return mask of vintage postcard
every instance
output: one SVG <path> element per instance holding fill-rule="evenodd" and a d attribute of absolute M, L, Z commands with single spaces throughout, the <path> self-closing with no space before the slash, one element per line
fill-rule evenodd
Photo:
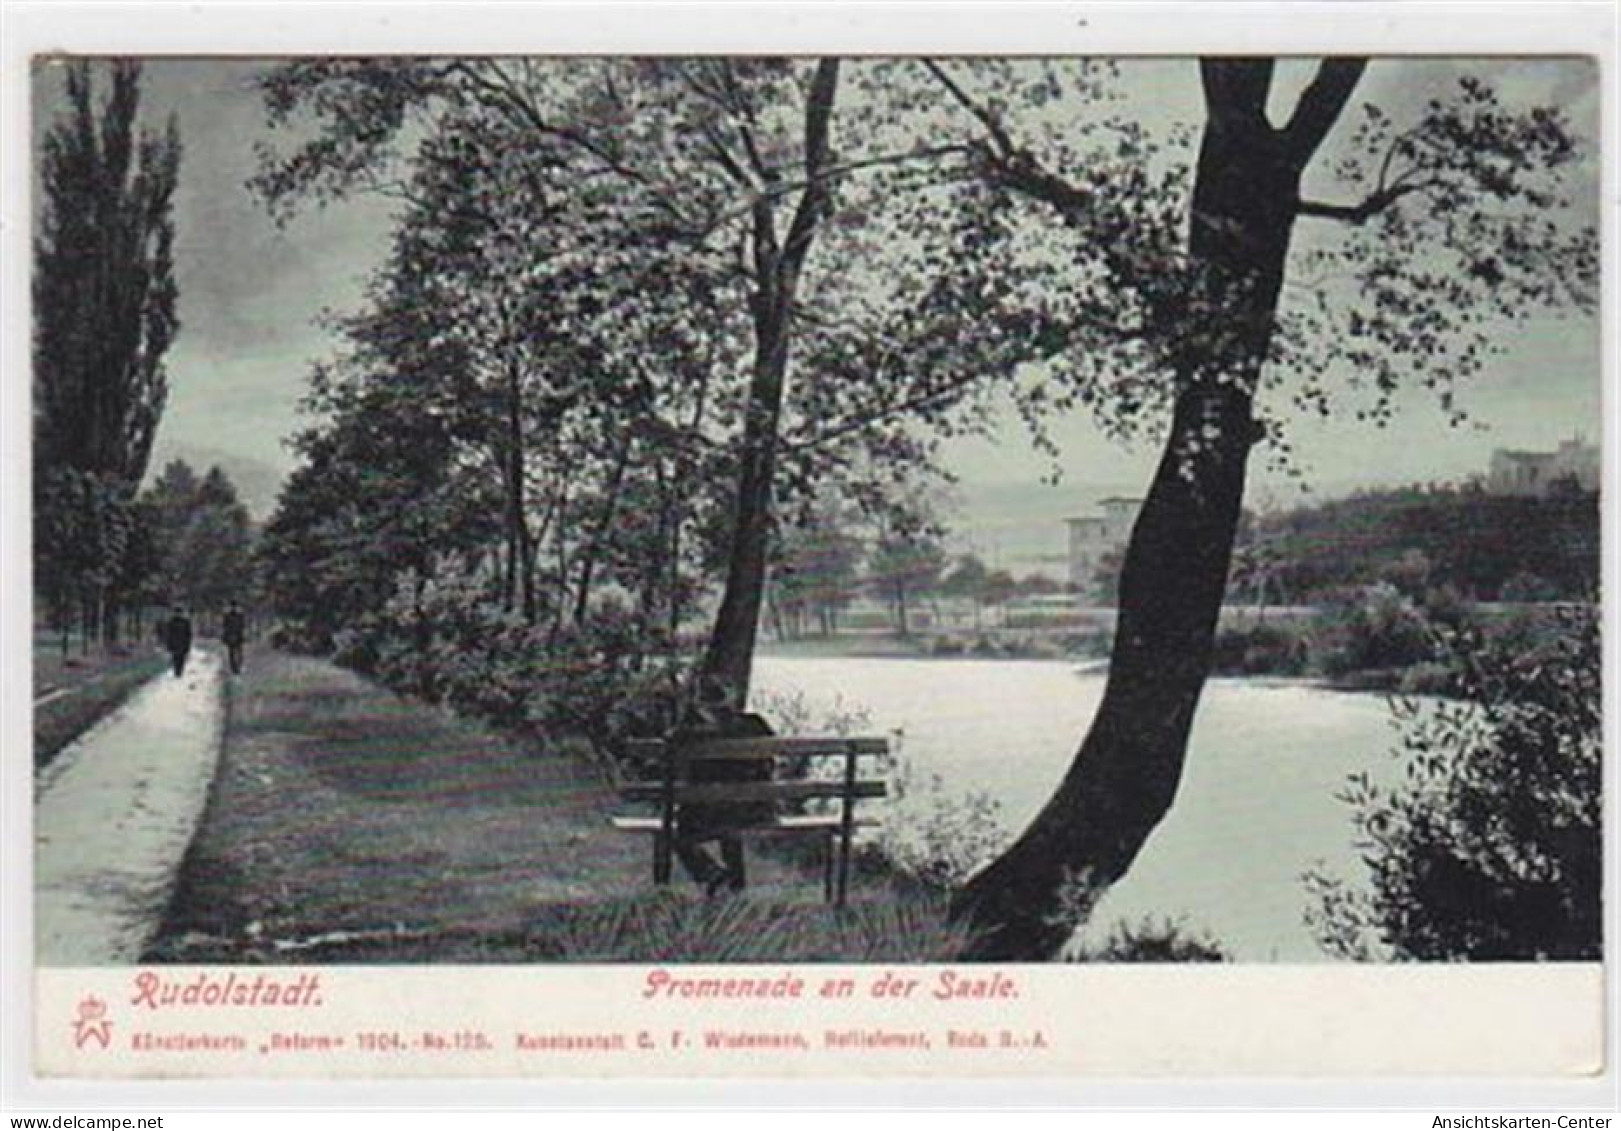
<path fill-rule="evenodd" d="M 1507 9 L 1475 26 L 1421 6 L 1263 25 L 1233 9 L 1183 37 L 1161 7 L 1028 5 L 931 27 L 925 7 L 718 24 L 644 8 L 406 13 L 403 26 L 358 14 L 341 42 L 267 22 L 140 33 L 121 15 L 92 34 L 34 38 L 25 62 L 24 211 L 6 210 L 31 302 L 8 316 L 17 467 L 27 470 L 26 562 L 30 734 L 7 733 L 27 821 L 24 912 L 32 1072 L 46 1079 L 1435 1076 L 1592 1081 L 1606 1072 L 1603 521 L 1607 459 L 1603 213 L 1613 29 L 1596 8 Z"/>

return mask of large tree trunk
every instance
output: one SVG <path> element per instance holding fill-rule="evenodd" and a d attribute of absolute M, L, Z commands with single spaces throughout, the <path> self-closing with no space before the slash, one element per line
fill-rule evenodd
<path fill-rule="evenodd" d="M 1091 728 L 1056 794 L 1012 847 L 961 891 L 955 907 L 979 932 L 966 957 L 987 960 L 1040 960 L 1057 953 L 1106 888 L 1124 874 L 1175 799 L 1194 715 L 1206 677 L 1241 507 L 1248 454 L 1259 432 L 1251 411 L 1256 380 L 1269 345 L 1296 211 L 1301 172 L 1354 86 L 1361 64 L 1326 65 L 1286 128 L 1273 128 L 1264 114 L 1271 76 L 1271 61 L 1230 59 L 1202 64 L 1207 120 L 1197 163 L 1189 246 L 1193 280 L 1175 368 L 1177 394 L 1164 452 L 1131 535 L 1120 578 L 1119 615 L 1107 686 Z"/>
<path fill-rule="evenodd" d="M 527 624 L 535 624 L 538 618 L 535 576 L 536 570 L 534 543 L 529 529 L 527 511 L 525 443 L 522 414 L 522 389 L 521 376 L 515 364 L 509 363 L 507 375 L 507 446 L 510 460 L 508 496 L 510 534 L 516 555 L 516 577 L 521 614 Z"/>
<path fill-rule="evenodd" d="M 575 627 L 583 627 L 588 613 L 595 571 L 609 534 L 617 518 L 624 478 L 630 462 L 632 444 L 628 435 L 616 454 L 613 470 L 606 488 L 602 511 L 582 552 L 582 559 L 573 616 Z"/>
<path fill-rule="evenodd" d="M 779 423 L 788 358 L 787 306 L 773 298 L 768 308 L 756 316 L 757 354 L 750 387 L 725 591 L 701 669 L 705 676 L 726 683 L 739 702 L 746 701 L 765 587 Z M 766 307 L 768 297 L 762 295 L 757 303 Z"/>
<path fill-rule="evenodd" d="M 700 669 L 700 677 L 726 686 L 737 703 L 746 702 L 764 594 L 780 419 L 788 365 L 793 313 L 801 270 L 815 234 L 830 205 L 830 186 L 824 172 L 830 153 L 830 130 L 839 72 L 837 59 L 822 59 L 815 70 L 806 107 L 804 164 L 807 181 L 787 232 L 779 244 L 771 196 L 761 196 L 753 206 L 754 297 L 755 354 L 748 393 L 725 591 Z"/>

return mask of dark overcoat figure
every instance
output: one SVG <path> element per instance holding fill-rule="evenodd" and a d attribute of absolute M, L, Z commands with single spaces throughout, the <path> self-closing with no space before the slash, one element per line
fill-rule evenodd
<path fill-rule="evenodd" d="M 164 643 L 171 657 L 173 673 L 176 677 L 182 676 L 193 641 L 193 632 L 192 621 L 182 608 L 176 605 L 164 625 Z"/>
<path fill-rule="evenodd" d="M 733 802 L 682 806 L 672 850 L 693 879 L 712 895 L 725 888 L 740 892 L 746 884 L 745 856 L 741 837 L 733 829 L 770 815 L 776 807 L 770 802 Z M 691 707 L 670 739 L 678 745 L 708 739 L 764 737 L 775 733 L 762 716 L 737 709 L 723 689 L 711 687 L 700 690 L 699 700 Z M 770 781 L 773 769 L 769 760 L 695 762 L 690 773 L 692 782 Z M 704 845 L 715 841 L 721 853 L 718 862 Z"/>
<path fill-rule="evenodd" d="M 233 674 L 240 674 L 243 664 L 243 649 L 246 637 L 246 620 L 244 612 L 237 602 L 232 601 L 224 614 L 222 625 L 222 637 L 228 652 L 230 667 Z"/>

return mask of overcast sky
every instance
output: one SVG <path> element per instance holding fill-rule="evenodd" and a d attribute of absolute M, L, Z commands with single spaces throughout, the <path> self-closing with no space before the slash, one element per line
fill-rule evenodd
<path fill-rule="evenodd" d="M 295 409 L 311 362 L 332 354 L 334 342 L 315 321 L 323 308 L 353 309 L 363 281 L 387 249 L 388 208 L 374 199 L 303 211 L 280 231 L 243 186 L 255 168 L 254 143 L 273 139 L 249 82 L 255 63 L 175 60 L 147 64 L 142 113 L 153 124 L 176 112 L 185 148 L 176 207 L 181 333 L 169 357 L 171 391 L 153 466 L 176 454 L 200 462 L 226 461 L 261 517 L 293 458 L 282 442 L 298 423 Z M 1506 355 L 1468 390 L 1465 402 L 1482 428 L 1453 431 L 1424 392 L 1404 393 L 1396 422 L 1383 430 L 1347 422 L 1298 421 L 1292 432 L 1306 483 L 1329 495 L 1362 485 L 1460 477 L 1484 468 L 1494 447 L 1549 448 L 1575 431 L 1600 436 L 1599 326 L 1595 316 L 1540 321 L 1517 333 Z M 956 440 L 948 450 L 948 463 L 962 478 L 970 501 L 1028 484 L 1032 506 L 1058 514 L 1084 511 L 1099 495 L 1142 489 L 1154 464 L 1155 452 L 1112 446 L 1080 415 L 1054 427 L 1062 449 L 1063 488 L 1043 489 L 1037 481 L 1050 469 L 1011 422 L 993 440 Z M 1582 137 L 1597 137 L 1598 93 L 1595 70 L 1583 61 L 1500 61 L 1468 68 L 1488 72 L 1508 101 L 1551 101 L 1566 108 Z M 1181 59 L 1129 62 L 1120 76 L 1126 104 L 1149 125 L 1198 121 L 1197 65 Z M 1398 108 L 1432 96 L 1466 66 L 1456 61 L 1376 61 L 1356 98 Z M 43 67 L 36 77 L 35 137 L 60 107 L 61 74 Z M 1281 67 L 1274 104 L 1286 106 L 1310 69 L 1302 61 Z M 1293 497 L 1300 489 L 1261 469 L 1251 497 Z M 1585 171 L 1597 220 L 1597 154 Z M 1348 130 L 1342 121 L 1325 157 Z"/>

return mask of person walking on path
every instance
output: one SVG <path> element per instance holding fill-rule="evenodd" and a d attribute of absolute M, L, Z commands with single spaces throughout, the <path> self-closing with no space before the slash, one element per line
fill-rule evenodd
<path fill-rule="evenodd" d="M 245 615 L 240 605 L 236 600 L 231 600 L 224 615 L 222 636 L 228 652 L 231 674 L 240 674 L 243 666 L 243 649 L 246 633 L 246 624 Z"/>
<path fill-rule="evenodd" d="M 180 605 L 176 604 L 172 607 L 171 613 L 164 626 L 164 643 L 171 656 L 173 674 L 177 678 L 183 675 L 193 640 L 193 628 L 191 619 Z"/>

